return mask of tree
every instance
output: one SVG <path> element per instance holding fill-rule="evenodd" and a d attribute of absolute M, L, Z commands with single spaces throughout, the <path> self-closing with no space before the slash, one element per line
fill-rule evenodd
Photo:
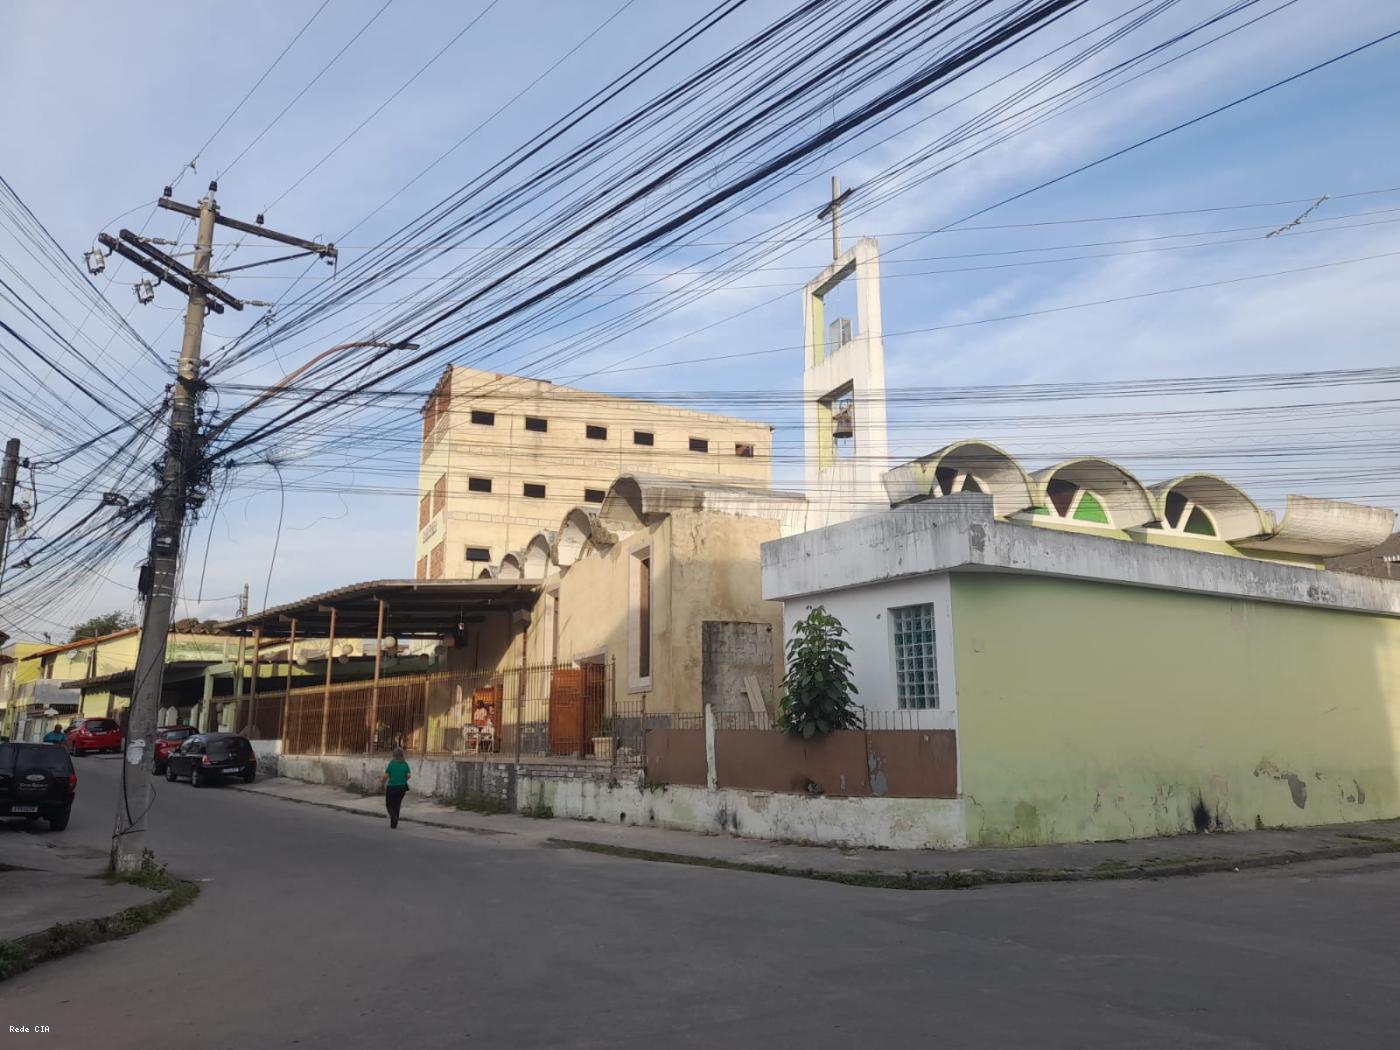
<path fill-rule="evenodd" d="M 845 654 L 853 647 L 843 639 L 846 631 L 839 620 L 818 606 L 794 626 L 794 636 L 787 644 L 787 671 L 783 681 L 784 692 L 778 724 L 788 732 L 808 739 L 840 729 L 858 728 L 861 724 L 860 712 L 853 699 L 856 689 L 850 679 L 850 662 Z"/>
<path fill-rule="evenodd" d="M 70 642 L 103 636 L 136 626 L 136 621 L 129 613 L 122 611 L 115 611 L 105 614 L 96 616 L 74 627 Z"/>

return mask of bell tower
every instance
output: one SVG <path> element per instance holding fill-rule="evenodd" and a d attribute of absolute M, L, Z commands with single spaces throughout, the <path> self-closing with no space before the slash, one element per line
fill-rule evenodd
<path fill-rule="evenodd" d="M 833 262 L 804 287 L 804 414 L 806 486 L 812 512 L 810 527 L 820 527 L 853 518 L 888 505 L 880 477 L 889 467 L 879 275 L 879 251 L 875 239 L 865 238 L 843 251 L 840 234 L 840 205 L 853 191 L 840 192 L 839 179 L 832 178 L 832 200 L 818 215 L 832 220 Z"/>

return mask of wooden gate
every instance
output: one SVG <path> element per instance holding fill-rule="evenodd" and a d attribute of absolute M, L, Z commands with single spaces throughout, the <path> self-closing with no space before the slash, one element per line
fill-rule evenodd
<path fill-rule="evenodd" d="M 551 676 L 549 706 L 549 750 L 551 754 L 584 757 L 592 753 L 592 737 L 600 732 L 606 713 L 606 667 L 602 664 L 585 664 L 580 667 L 555 670 Z"/>

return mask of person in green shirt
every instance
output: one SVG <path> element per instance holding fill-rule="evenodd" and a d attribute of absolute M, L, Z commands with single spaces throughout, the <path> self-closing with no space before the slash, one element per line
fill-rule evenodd
<path fill-rule="evenodd" d="M 411 776 L 410 767 L 404 759 L 404 752 L 400 746 L 393 749 L 392 760 L 388 764 L 381 778 L 385 789 L 386 808 L 389 816 L 391 829 L 397 829 L 403 799 L 408 790 L 408 783 Z"/>

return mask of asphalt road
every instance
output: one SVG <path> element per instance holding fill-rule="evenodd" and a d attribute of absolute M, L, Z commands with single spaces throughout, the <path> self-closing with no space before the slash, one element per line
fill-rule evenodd
<path fill-rule="evenodd" d="M 1400 1041 L 1400 858 L 1374 858 L 1262 872 L 1143 882 L 998 887 L 956 892 L 885 891 L 518 846 L 510 838 L 401 826 L 221 788 L 201 791 L 160 781 L 153 821 L 156 850 L 175 872 L 205 881 L 195 905 L 138 935 L 36 969 L 0 986 L 0 1034 L 13 1024 L 48 1024 L 49 1035 L 5 1035 L 7 1047 L 374 1047 L 768 1047 L 1172 1047 L 1395 1047 Z M 101 847 L 110 828 L 117 763 L 80 759 L 80 798 L 66 836 Z"/>

